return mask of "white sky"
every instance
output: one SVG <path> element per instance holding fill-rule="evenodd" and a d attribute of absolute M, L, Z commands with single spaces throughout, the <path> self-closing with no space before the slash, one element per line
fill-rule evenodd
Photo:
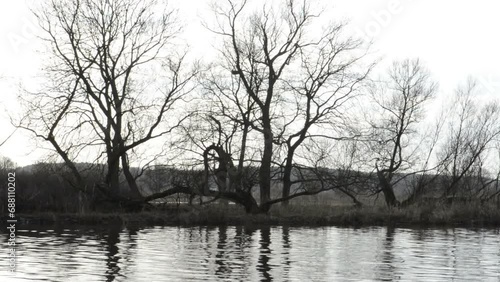
<path fill-rule="evenodd" d="M 500 37 L 497 32 L 500 25 L 500 1 L 492 0 L 433 1 L 427 0 L 316 0 L 319 4 L 328 8 L 329 12 L 323 15 L 331 20 L 340 19 L 351 19 L 350 27 L 356 35 L 375 40 L 372 51 L 384 58 L 380 66 L 385 66 L 393 60 L 409 57 L 420 57 L 440 84 L 440 96 L 448 95 L 461 82 L 469 76 L 477 78 L 484 90 L 483 94 L 486 99 L 500 95 Z M 37 32 L 36 23 L 30 13 L 27 2 L 23 0 L 8 0 L 0 2 L 0 143 L 15 130 L 9 123 L 9 115 L 15 115 L 17 107 L 16 97 L 19 93 L 18 87 L 19 83 L 29 84 L 41 69 L 37 54 L 39 42 L 35 36 Z M 185 37 L 190 42 L 192 55 L 203 56 L 212 40 L 208 32 L 200 24 L 200 17 L 210 17 L 211 14 L 207 11 L 209 0 L 170 0 L 171 5 L 179 8 L 181 16 L 186 25 Z M 18 130 L 0 149 L 0 155 L 9 157 L 19 165 L 25 165 L 35 162 L 43 153 L 39 146 L 24 132 Z"/>

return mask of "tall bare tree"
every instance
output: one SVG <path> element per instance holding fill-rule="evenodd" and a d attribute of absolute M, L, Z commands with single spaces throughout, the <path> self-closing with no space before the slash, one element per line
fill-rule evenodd
<path fill-rule="evenodd" d="M 220 64 L 216 64 L 205 78 L 204 84 L 207 97 L 212 101 L 207 120 L 216 133 L 213 138 L 215 146 L 231 156 L 235 153 L 237 162 L 231 165 L 236 179 L 240 178 L 244 168 L 254 165 L 258 166 L 258 183 L 260 198 L 258 210 L 266 212 L 273 203 L 284 202 L 296 197 L 326 190 L 328 186 L 310 191 L 294 170 L 312 165 L 296 155 L 302 151 L 306 140 L 322 138 L 336 140 L 353 137 L 353 133 L 346 130 L 349 119 L 346 106 L 356 94 L 372 68 L 373 64 L 364 64 L 366 49 L 362 42 L 345 34 L 345 23 L 338 23 L 320 26 L 317 20 L 322 12 L 314 13 L 308 1 L 283 1 L 280 5 L 266 4 L 254 12 L 247 1 L 228 1 L 222 4 L 218 2 L 213 6 L 216 16 L 215 28 L 208 27 L 222 39 Z M 273 183 L 281 184 L 283 194 L 273 199 L 271 193 Z M 291 194 L 292 186 L 299 187 Z"/>
<path fill-rule="evenodd" d="M 410 140 L 416 134 L 416 124 L 422 119 L 425 103 L 431 99 L 435 93 L 437 86 L 431 79 L 429 74 L 418 60 L 408 60 L 394 62 L 388 73 L 388 79 L 377 83 L 371 91 L 373 100 L 376 104 L 375 112 L 380 112 L 380 118 L 375 119 L 371 116 L 371 125 L 374 131 L 374 139 L 371 143 L 372 150 L 376 154 L 375 167 L 380 189 L 384 196 L 387 205 L 391 207 L 399 204 L 393 189 L 393 182 L 395 174 L 399 171 L 404 172 L 411 164 L 414 151 Z"/>
<path fill-rule="evenodd" d="M 107 164 L 101 191 L 116 199 L 120 198 L 120 174 L 124 175 L 132 198 L 136 200 L 144 199 L 136 182 L 137 176 L 130 168 L 130 158 L 149 142 L 172 132 L 184 118 L 173 106 L 182 103 L 183 96 L 193 87 L 189 83 L 195 72 L 185 67 L 185 53 L 178 53 L 179 47 L 174 39 L 180 30 L 174 12 L 162 1 L 130 0 L 109 1 L 105 0 L 51 0 L 34 11 L 45 34 L 42 38 L 48 43 L 51 59 L 46 63 L 47 86 L 44 90 L 21 95 L 26 107 L 26 113 L 19 126 L 31 131 L 38 137 L 49 142 L 73 173 L 76 187 L 83 183 L 80 169 L 75 163 L 82 155 L 84 161 L 93 156 L 95 162 Z"/>
<path fill-rule="evenodd" d="M 439 162 L 439 172 L 448 177 L 443 192 L 443 197 L 452 197 L 459 193 L 463 196 L 471 197 L 470 193 L 464 195 L 464 182 L 468 179 L 474 179 L 482 181 L 484 165 L 484 161 L 488 159 L 488 155 L 494 153 L 495 149 L 495 143 L 499 141 L 500 133 L 500 127 L 498 122 L 500 119 L 500 107 L 498 101 L 482 102 L 474 98 L 478 91 L 478 85 L 473 79 L 469 79 L 466 84 L 458 88 L 456 92 L 456 97 L 452 101 L 448 115 L 448 131 L 445 140 L 437 157 Z M 478 182 L 471 186 L 474 191 L 469 192 L 479 191 L 482 185 Z"/>

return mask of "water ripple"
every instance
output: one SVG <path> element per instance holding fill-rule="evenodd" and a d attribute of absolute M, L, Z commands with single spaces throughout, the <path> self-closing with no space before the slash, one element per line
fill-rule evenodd
<path fill-rule="evenodd" d="M 500 238 L 498 230 L 484 229 L 478 230 L 462 229 L 405 229 L 376 227 L 356 229 L 331 227 L 323 228 L 299 228 L 277 227 L 255 228 L 235 226 L 181 228 L 177 227 L 160 227 L 141 229 L 122 229 L 119 225 L 101 229 L 87 229 L 83 228 L 56 230 L 17 230 L 17 271 L 14 277 L 9 275 L 6 255 L 0 257 L 0 281 L 270 281 L 373 281 L 447 281 L 451 280 L 474 281 L 500 281 Z M 7 234 L 0 234 L 0 244 L 3 250 L 7 248 Z"/>

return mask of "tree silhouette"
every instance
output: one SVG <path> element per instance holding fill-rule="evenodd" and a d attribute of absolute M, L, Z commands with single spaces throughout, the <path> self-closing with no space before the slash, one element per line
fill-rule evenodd
<path fill-rule="evenodd" d="M 312 186 L 305 183 L 322 180 L 315 171 L 314 163 L 305 160 L 299 161 L 297 155 L 305 152 L 307 142 L 320 139 L 341 140 L 352 138 L 355 134 L 348 130 L 349 118 L 346 112 L 347 106 L 371 71 L 373 64 L 363 64 L 366 52 L 362 42 L 344 34 L 345 23 L 325 25 L 317 36 L 312 36 L 314 28 L 319 28 L 317 19 L 322 14 L 313 12 L 309 2 L 286 1 L 278 5 L 267 5 L 253 14 L 247 2 L 227 1 L 223 4 L 218 3 L 213 6 L 216 17 L 215 27 L 207 27 L 221 38 L 219 63 L 214 63 L 202 79 L 206 102 L 191 127 L 186 127 L 187 139 L 196 144 L 197 148 L 205 152 L 215 149 L 219 165 L 218 173 L 227 174 L 227 177 L 219 177 L 219 191 L 240 192 L 250 197 L 253 193 L 241 183 L 245 168 L 258 167 L 258 173 L 251 174 L 257 181 L 260 197 L 257 207 L 249 209 L 267 212 L 272 204 L 284 202 L 299 196 L 314 194 L 333 188 L 327 185 Z M 274 184 L 283 186 L 280 197 L 272 198 L 271 188 Z M 252 199 L 248 199 L 248 203 L 258 203 Z M 230 157 L 231 162 L 222 161 Z M 229 180 L 229 185 L 225 184 L 224 179 Z M 298 173 L 299 169 L 308 173 Z"/>
<path fill-rule="evenodd" d="M 124 175 L 131 200 L 140 201 L 144 198 L 137 184 L 137 175 L 130 170 L 131 159 L 148 142 L 171 133 L 185 117 L 174 108 L 191 89 L 190 81 L 197 71 L 185 70 L 185 53 L 178 54 L 178 47 L 175 43 L 175 37 L 180 30 L 174 13 L 161 1 L 128 0 L 116 1 L 96 0 L 55 0 L 44 4 L 34 13 L 45 33 L 43 38 L 48 44 L 52 59 L 46 63 L 47 86 L 44 90 L 33 93 L 27 93 L 23 96 L 26 112 L 19 126 L 30 131 L 40 138 L 49 142 L 73 173 L 75 186 L 81 188 L 83 182 L 80 169 L 74 163 L 82 155 L 95 159 L 94 163 L 106 163 L 105 177 L 98 185 L 103 193 L 116 200 L 125 200 L 120 193 L 120 174 Z"/>

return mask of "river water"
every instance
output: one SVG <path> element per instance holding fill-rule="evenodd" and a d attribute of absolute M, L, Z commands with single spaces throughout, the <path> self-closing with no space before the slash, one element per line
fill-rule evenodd
<path fill-rule="evenodd" d="M 15 275 L 10 275 L 7 257 L 7 233 L 0 234 L 0 247 L 3 251 L 0 260 L 0 281 L 257 281 L 412 281 L 500 281 L 500 230 L 490 229 L 414 229 L 381 227 L 357 228 L 322 227 L 318 228 L 275 227 L 254 228 L 234 226 L 222 227 L 158 227 L 129 229 L 118 226 L 110 226 L 105 228 L 44 229 L 40 227 L 30 230 L 17 230 L 17 258 Z"/>

